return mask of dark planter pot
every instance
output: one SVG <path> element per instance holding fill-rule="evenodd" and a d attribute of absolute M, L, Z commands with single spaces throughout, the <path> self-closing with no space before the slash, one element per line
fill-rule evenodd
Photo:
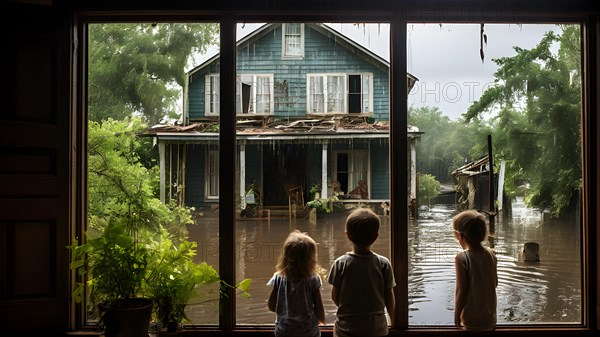
<path fill-rule="evenodd" d="M 153 307 L 153 301 L 146 298 L 134 298 L 130 299 L 117 300 L 110 308 L 99 304 L 100 311 L 102 314 L 102 321 L 104 325 L 106 337 L 148 337 L 149 326 Z"/>
<path fill-rule="evenodd" d="M 176 332 L 178 327 L 178 322 L 169 322 L 167 325 L 167 332 Z"/>
<path fill-rule="evenodd" d="M 159 332 L 159 337 L 168 337 L 179 336 L 180 334 L 179 327 L 179 323 L 177 322 L 171 322 L 167 323 L 165 328 L 161 329 Z"/>

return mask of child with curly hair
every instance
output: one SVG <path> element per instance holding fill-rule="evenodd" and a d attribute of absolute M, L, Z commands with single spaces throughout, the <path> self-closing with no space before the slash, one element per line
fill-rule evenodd
<path fill-rule="evenodd" d="M 325 313 L 320 290 L 322 282 L 317 272 L 321 269 L 317 260 L 317 246 L 315 241 L 305 233 L 296 230 L 291 232 L 285 241 L 276 267 L 276 271 L 267 284 L 273 286 L 268 302 L 268 309 L 276 313 L 275 330 L 275 337 L 289 337 L 293 336 L 304 337 L 317 337 L 321 335 L 318 322 L 325 324 Z"/>

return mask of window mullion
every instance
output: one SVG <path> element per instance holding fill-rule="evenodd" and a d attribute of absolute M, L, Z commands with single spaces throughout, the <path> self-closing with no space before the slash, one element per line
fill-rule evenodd
<path fill-rule="evenodd" d="M 236 279 L 235 270 L 235 179 L 228 179 L 235 176 L 236 152 L 236 135 L 235 130 L 236 118 L 235 101 L 236 85 L 236 23 L 232 17 L 228 16 L 222 19 L 220 25 L 220 125 L 219 154 L 219 161 L 220 177 L 225 178 L 219 180 L 219 273 L 222 280 L 231 285 L 235 284 Z M 231 331 L 235 326 L 235 314 L 236 310 L 234 289 L 229 287 L 223 287 L 222 291 L 228 300 L 220 301 L 219 315 L 219 325 L 222 330 Z"/>
<path fill-rule="evenodd" d="M 407 88 L 406 83 L 407 63 L 406 49 L 407 37 L 406 20 L 400 14 L 393 17 L 397 18 L 390 23 L 390 124 L 389 147 L 390 169 L 390 202 L 392 211 L 390 217 L 390 227 L 391 257 L 397 284 L 395 291 L 397 308 L 393 328 L 404 330 L 408 328 L 408 232 L 407 228 L 408 220 L 408 207 L 407 192 L 408 188 L 407 171 Z"/>

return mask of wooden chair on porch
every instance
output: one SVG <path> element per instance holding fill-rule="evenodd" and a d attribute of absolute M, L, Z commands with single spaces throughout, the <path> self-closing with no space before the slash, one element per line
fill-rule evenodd
<path fill-rule="evenodd" d="M 299 206 L 302 210 L 304 207 L 304 201 L 303 190 L 302 186 L 294 186 L 287 189 L 288 198 L 289 202 L 288 207 L 289 215 L 290 219 L 297 217 L 297 210 Z"/>
<path fill-rule="evenodd" d="M 348 193 L 349 196 L 356 199 L 362 199 L 364 200 L 369 199 L 368 186 L 368 185 L 365 180 L 360 180 L 357 186 L 353 190 Z"/>

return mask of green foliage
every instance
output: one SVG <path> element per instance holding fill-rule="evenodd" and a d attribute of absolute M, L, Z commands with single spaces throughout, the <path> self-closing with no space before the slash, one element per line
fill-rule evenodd
<path fill-rule="evenodd" d="M 186 225 L 194 223 L 191 217 L 192 208 L 162 203 L 155 195 L 158 178 L 155 168 L 148 169 L 140 163 L 140 152 L 144 147 L 143 141 L 136 134 L 147 127 L 138 116 L 119 121 L 109 119 L 100 123 L 91 121 L 89 125 L 88 143 L 89 229 L 89 239 L 85 244 L 69 246 L 72 255 L 71 267 L 81 279 L 88 277 L 87 288 L 90 292 L 90 302 L 95 306 L 100 304 L 107 305 L 118 299 L 147 296 L 156 301 L 161 319 L 183 320 L 183 311 L 188 300 L 196 291 L 196 285 L 221 281 L 215 270 L 206 264 L 194 264 L 196 242 L 188 241 Z M 85 298 L 85 283 L 79 283 L 72 293 L 78 302 Z M 102 233 L 95 238 L 92 233 Z"/>
<path fill-rule="evenodd" d="M 193 53 L 206 51 L 209 46 L 216 44 L 218 37 L 218 24 L 206 23 L 138 23 L 132 24 L 127 23 L 113 24 L 89 24 L 88 81 L 89 120 L 100 121 L 110 118 L 119 119 L 142 113 L 150 124 L 159 123 L 164 117 L 177 118 L 178 103 L 185 76 L 184 71 Z"/>
<path fill-rule="evenodd" d="M 491 122 L 493 129 L 494 157 L 507 160 L 507 190 L 514 192 L 518 186 L 526 184 L 530 187 L 526 200 L 530 206 L 550 210 L 554 216 L 560 216 L 569 205 L 573 195 L 581 188 L 581 89 L 579 27 L 575 25 L 565 25 L 561 36 L 551 31 L 546 33 L 538 45 L 530 50 L 515 47 L 516 55 L 493 60 L 500 66 L 495 75 L 496 85 L 485 91 L 481 98 L 470 107 L 465 115 L 467 121 L 476 120 L 486 112 L 492 116 Z M 558 52 L 554 52 L 556 44 L 558 44 Z"/>
<path fill-rule="evenodd" d="M 198 286 L 219 282 L 220 278 L 216 270 L 205 262 L 199 263 L 194 262 L 197 246 L 196 242 L 186 240 L 177 244 L 173 242 L 172 237 L 164 228 L 155 238 L 148 243 L 151 257 L 148 266 L 149 273 L 145 280 L 145 294 L 154 301 L 156 308 L 156 319 L 164 325 L 170 322 L 178 322 L 189 321 L 185 314 L 185 308 L 192 297 L 198 294 Z"/>
<path fill-rule="evenodd" d="M 434 176 L 427 174 L 420 174 L 419 177 L 419 196 L 418 196 L 420 204 L 426 204 L 431 207 L 431 199 L 435 197 L 439 194 L 440 188 L 440 182 L 436 180 Z"/>
<path fill-rule="evenodd" d="M 145 139 L 141 139 L 135 135 L 146 128 L 139 117 L 133 117 L 120 121 L 109 119 L 100 123 L 91 121 L 89 125 L 88 142 L 88 206 L 89 224 L 91 228 L 102 230 L 106 223 L 107 219 L 125 226 L 130 231 L 134 231 L 140 228 L 150 228 L 156 230 L 162 225 L 173 232 L 180 232 L 185 234 L 185 226 L 193 223 L 191 216 L 191 208 L 172 204 L 166 205 L 154 196 L 159 187 L 158 167 L 147 168 L 141 164 L 139 152 L 143 149 Z"/>
<path fill-rule="evenodd" d="M 436 107 L 409 107 L 408 121 L 410 125 L 418 127 L 423 133 L 417 144 L 417 168 L 419 172 L 435 176 L 440 181 L 449 182 L 453 181 L 451 174 L 454 169 L 463 165 L 466 160 L 480 156 L 483 149 L 478 147 L 485 134 L 487 127 L 481 123 L 477 122 L 468 124 L 451 120 Z"/>
<path fill-rule="evenodd" d="M 321 192 L 321 185 L 317 183 L 318 184 L 311 185 L 309 189 L 309 195 L 310 199 L 314 199 L 316 197 L 317 193 L 320 194 Z"/>
<path fill-rule="evenodd" d="M 149 253 L 144 245 L 139 245 L 133 236 L 128 233 L 126 227 L 120 222 L 109 221 L 100 237 L 90 238 L 85 244 L 68 246 L 71 252 L 71 262 L 70 267 L 81 278 L 88 277 L 88 287 L 91 304 L 96 305 L 102 303 L 108 307 L 116 300 L 138 297 L 140 295 L 148 264 Z M 86 294 L 85 283 L 79 282 L 73 292 L 75 302 L 82 302 Z"/>
<path fill-rule="evenodd" d="M 306 207 L 312 208 L 316 209 L 317 213 L 327 213 L 331 212 L 331 211 L 328 206 L 329 201 L 330 200 L 321 198 L 322 199 L 314 199 L 306 203 Z"/>

